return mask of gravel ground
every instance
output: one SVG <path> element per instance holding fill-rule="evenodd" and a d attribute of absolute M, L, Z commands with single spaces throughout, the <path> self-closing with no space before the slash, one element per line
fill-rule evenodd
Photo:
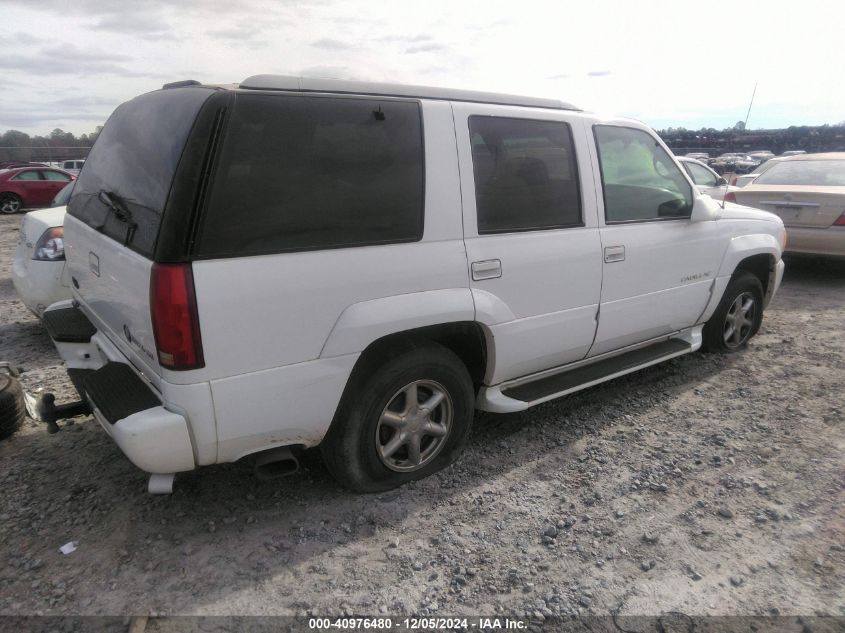
<path fill-rule="evenodd" d="M 247 463 L 213 467 L 178 477 L 173 496 L 154 497 L 145 493 L 146 477 L 122 455 L 92 418 L 80 418 L 52 437 L 33 421 L 0 447 L 0 614 L 248 614 L 463 615 L 656 614 L 673 611 L 694 615 L 845 615 L 845 434 L 842 397 L 845 373 L 845 264 L 827 261 L 790 259 L 783 287 L 766 314 L 762 330 L 746 351 L 728 356 L 693 354 L 520 414 L 478 416 L 466 454 L 452 469 L 390 493 L 366 497 L 340 490 L 314 454 L 305 454 L 301 473 L 272 483 L 255 480 Z M 20 217 L 0 217 L 0 358 L 19 366 L 28 391 L 53 390 L 62 402 L 73 394 L 60 361 L 38 321 L 16 300 L 9 274 Z M 65 557 L 57 549 L 72 540 L 79 548 Z"/>

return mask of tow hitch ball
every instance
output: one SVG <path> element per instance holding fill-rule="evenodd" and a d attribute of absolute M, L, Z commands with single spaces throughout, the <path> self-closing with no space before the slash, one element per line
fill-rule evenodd
<path fill-rule="evenodd" d="M 37 417 L 47 424 L 47 432 L 51 434 L 57 433 L 60 429 L 57 423 L 58 420 L 84 415 L 88 415 L 92 413 L 91 409 L 87 402 L 82 400 L 60 405 L 55 405 L 55 396 L 51 393 L 46 393 L 41 396 L 36 405 Z"/>

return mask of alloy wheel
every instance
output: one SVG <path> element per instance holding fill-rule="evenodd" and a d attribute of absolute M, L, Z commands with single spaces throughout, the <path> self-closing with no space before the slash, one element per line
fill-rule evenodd
<path fill-rule="evenodd" d="M 750 338 L 754 325 L 757 307 L 755 298 L 751 292 L 743 292 L 733 301 L 726 315 L 723 330 L 723 339 L 726 346 L 733 349 L 741 346 Z"/>
<path fill-rule="evenodd" d="M 429 380 L 417 380 L 407 385 L 394 394 L 381 414 L 375 433 L 376 449 L 380 460 L 387 468 L 399 472 L 410 472 L 418 470 L 432 461 L 445 445 L 453 426 L 454 409 L 451 397 L 445 388 L 437 382 Z"/>
<path fill-rule="evenodd" d="M 11 196 L 7 196 L 0 199 L 0 213 L 9 214 L 14 214 L 18 212 L 21 208 L 21 204 L 20 200 Z"/>

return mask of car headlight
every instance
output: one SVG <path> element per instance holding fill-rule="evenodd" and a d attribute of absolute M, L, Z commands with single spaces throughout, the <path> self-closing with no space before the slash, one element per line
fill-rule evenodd
<path fill-rule="evenodd" d="M 54 227 L 45 231 L 41 236 L 36 244 L 34 251 L 33 260 L 40 261 L 57 261 L 64 260 L 65 256 L 63 238 L 63 227 Z"/>

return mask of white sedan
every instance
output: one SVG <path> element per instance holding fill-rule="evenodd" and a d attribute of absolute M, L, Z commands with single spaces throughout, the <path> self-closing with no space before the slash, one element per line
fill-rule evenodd
<path fill-rule="evenodd" d="M 23 303 L 39 317 L 50 304 L 71 298 L 69 274 L 66 267 L 63 236 L 66 205 L 75 183 L 71 182 L 55 197 L 52 207 L 27 213 L 22 220 L 20 231 L 20 241 L 16 250 L 13 265 L 13 282 L 17 292 Z"/>
<path fill-rule="evenodd" d="M 677 159 L 681 165 L 689 175 L 700 192 L 708 195 L 714 199 L 719 201 L 723 200 L 727 192 L 735 190 L 736 188 L 728 185 L 727 180 L 714 171 L 714 170 L 697 160 L 685 157 L 678 157 Z"/>

